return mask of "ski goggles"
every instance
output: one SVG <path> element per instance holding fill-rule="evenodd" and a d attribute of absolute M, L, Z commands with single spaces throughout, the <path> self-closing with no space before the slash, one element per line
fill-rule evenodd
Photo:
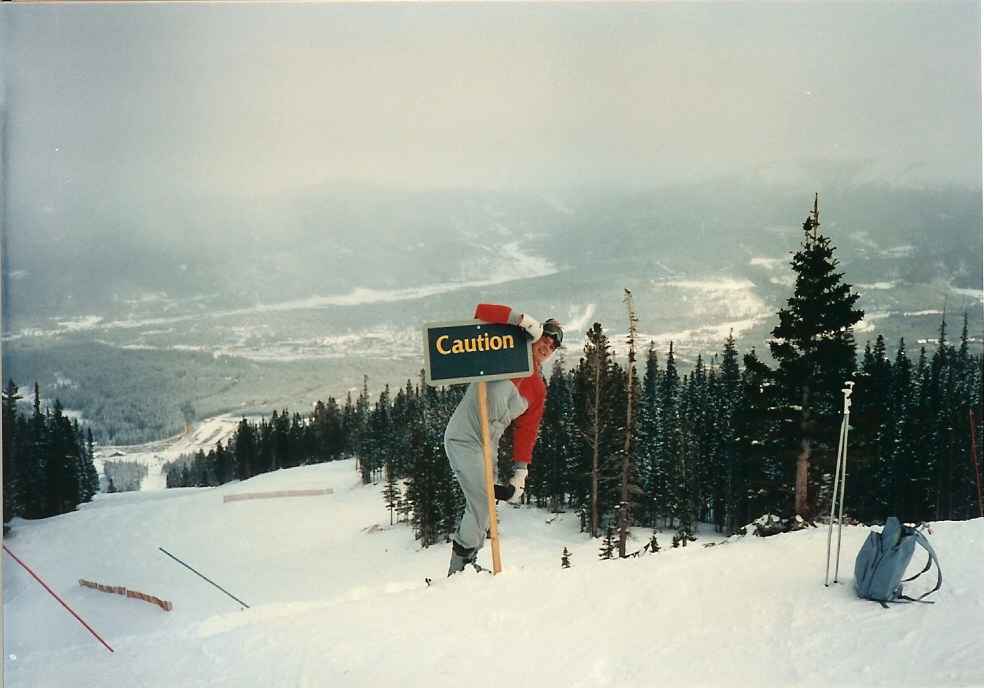
<path fill-rule="evenodd" d="M 555 349 L 562 347 L 563 337 L 563 330 L 558 321 L 554 319 L 549 319 L 543 323 L 542 335 L 553 339 Z"/>

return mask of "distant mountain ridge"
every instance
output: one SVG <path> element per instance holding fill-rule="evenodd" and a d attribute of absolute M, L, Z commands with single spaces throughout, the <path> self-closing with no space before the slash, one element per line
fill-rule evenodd
<path fill-rule="evenodd" d="M 568 269 L 576 281 L 590 272 L 616 278 L 651 278 L 736 272 L 754 257 L 780 258 L 797 245 L 799 225 L 812 205 L 813 191 L 821 191 L 821 226 L 833 238 L 845 267 L 860 262 L 853 243 L 864 243 L 862 283 L 902 278 L 919 283 L 946 276 L 956 287 L 981 288 L 981 192 L 861 186 L 795 189 L 756 181 L 730 181 L 638 191 L 597 190 L 538 193 L 462 191 L 398 192 L 376 187 L 323 188 L 271 199 L 134 199 L 89 207 L 82 198 L 64 199 L 63 207 L 43 216 L 15 207 L 7 224 L 8 254 L 3 275 L 8 333 L 59 319 L 97 316 L 108 320 L 163 318 L 214 310 L 231 310 L 306 299 L 341 299 L 357 290 L 397 291 L 434 285 L 492 281 L 506 271 L 519 278 Z"/>
<path fill-rule="evenodd" d="M 79 213 L 73 234 L 60 234 L 50 222 L 34 235 L 12 226 L 4 275 L 4 373 L 26 389 L 38 379 L 44 397 L 59 395 L 67 406 L 127 443 L 164 437 L 181 429 L 180 404 L 193 400 L 199 418 L 224 413 L 266 413 L 285 406 L 300 410 L 331 395 L 341 399 L 369 376 L 371 394 L 416 378 L 422 365 L 421 325 L 468 318 L 479 301 L 505 303 L 543 318 L 554 316 L 568 327 L 566 366 L 578 362 L 584 332 L 595 321 L 603 323 L 618 354 L 625 355 L 623 287 L 633 289 L 643 347 L 652 339 L 662 357 L 672 341 L 681 367 L 718 353 L 730 331 L 741 349 L 766 357 L 776 311 L 792 293 L 791 253 L 798 247 L 814 191 L 751 179 L 647 190 L 602 190 L 526 192 L 398 192 L 372 187 L 310 189 L 296 195 L 238 206 L 232 199 L 203 199 L 194 216 L 135 202 L 119 210 L 118 223 L 91 224 L 92 214 Z M 860 348 L 881 333 L 892 351 L 903 336 L 913 357 L 921 341 L 933 346 L 945 308 L 952 340 L 959 334 L 960 318 L 967 311 L 973 347 L 984 338 L 980 192 L 835 184 L 820 191 L 821 230 L 831 236 L 845 281 L 859 291 L 866 317 L 854 332 Z M 146 227 L 143 238 L 132 231 L 116 241 L 112 226 Z M 57 389 L 59 375 L 82 381 L 82 390 Z M 208 229 L 238 226 L 238 236 Z M 176 223 L 174 233 L 160 229 L 168 220 Z"/>

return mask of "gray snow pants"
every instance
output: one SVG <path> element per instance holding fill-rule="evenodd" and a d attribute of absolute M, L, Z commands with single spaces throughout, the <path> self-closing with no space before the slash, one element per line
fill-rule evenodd
<path fill-rule="evenodd" d="M 484 463 L 478 395 L 478 383 L 472 383 L 450 420 L 444 436 L 444 445 L 451 466 L 464 494 L 466 505 L 454 539 L 460 545 L 466 548 L 480 549 L 484 542 L 490 519 L 484 472 Z M 487 399 L 489 415 L 489 430 L 494 472 L 499 442 L 505 430 L 512 421 L 526 411 L 527 403 L 510 380 L 487 382 Z"/>

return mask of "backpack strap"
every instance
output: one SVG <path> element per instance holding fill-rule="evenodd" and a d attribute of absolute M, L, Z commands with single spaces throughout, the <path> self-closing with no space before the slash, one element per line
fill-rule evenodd
<path fill-rule="evenodd" d="M 899 596 L 903 599 L 911 601 L 923 601 L 923 598 L 935 592 L 941 588 L 942 580 L 942 574 L 936 554 L 928 540 L 924 535 L 916 530 L 912 530 L 912 534 L 916 537 L 916 542 L 926 550 L 929 556 L 927 563 L 924 569 L 914 576 L 904 580 L 902 583 L 912 581 L 930 569 L 932 564 L 935 563 L 938 573 L 938 578 L 935 587 L 931 590 L 914 599 L 904 595 Z"/>
<path fill-rule="evenodd" d="M 921 598 L 931 593 L 927 593 L 919 598 L 912 598 L 906 595 L 900 595 L 898 600 L 904 600 L 910 602 L 914 602 L 926 604 L 935 604 L 935 601 L 925 600 Z"/>
<path fill-rule="evenodd" d="M 900 583 L 905 583 L 914 580 L 924 573 L 930 570 L 933 561 L 933 557 L 929 555 L 926 565 L 920 572 L 909 578 L 903 579 Z"/>

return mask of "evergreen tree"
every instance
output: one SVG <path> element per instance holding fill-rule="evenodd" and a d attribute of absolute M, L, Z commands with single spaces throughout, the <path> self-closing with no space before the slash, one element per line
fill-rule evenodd
<path fill-rule="evenodd" d="M 778 404 L 779 390 L 772 380 L 772 371 L 759 360 L 754 347 L 743 359 L 741 405 L 735 417 L 738 471 L 743 478 L 741 491 L 736 494 L 736 522 L 740 528 L 764 513 L 785 512 L 792 503 L 791 483 L 780 448 L 782 429 L 781 419 L 775 418 L 771 410 Z"/>
<path fill-rule="evenodd" d="M 599 552 L 599 558 L 602 560 L 610 560 L 614 558 L 614 553 L 616 548 L 614 527 L 609 523 L 606 530 L 606 534 Z"/>
<path fill-rule="evenodd" d="M 925 346 L 921 346 L 915 374 L 915 383 L 917 391 L 917 402 L 913 421 L 915 426 L 916 444 L 917 449 L 906 501 L 920 521 L 929 517 L 930 511 L 929 499 L 935 465 L 936 439 L 933 435 L 933 407 L 934 389 L 928 354 Z"/>
<path fill-rule="evenodd" d="M 39 385 L 35 381 L 32 416 L 29 422 L 29 431 L 30 443 L 25 443 L 26 453 L 25 452 L 26 465 L 22 473 L 23 479 L 21 485 L 24 496 L 24 517 L 31 519 L 41 518 L 51 515 L 48 511 L 48 473 L 46 464 L 48 456 L 48 435 L 46 417 L 41 411 Z"/>
<path fill-rule="evenodd" d="M 464 496 L 459 486 L 445 452 L 443 438 L 445 429 L 460 397 L 457 391 L 446 387 L 438 388 L 426 386 L 423 369 L 420 371 L 420 380 L 424 429 L 432 459 L 429 481 L 431 482 L 435 501 L 433 518 L 436 530 L 436 537 L 447 540 L 456 529 L 459 518 L 465 507 Z"/>
<path fill-rule="evenodd" d="M 389 386 L 387 385 L 373 408 L 369 411 L 365 435 L 362 441 L 362 452 L 359 464 L 364 485 L 378 480 L 380 471 L 388 462 L 388 454 L 390 450 L 391 418 L 391 411 L 389 399 Z"/>
<path fill-rule="evenodd" d="M 953 394 L 952 363 L 954 353 L 946 338 L 946 321 L 945 314 L 941 321 L 936 350 L 931 358 L 929 381 L 929 425 L 933 451 L 929 458 L 930 479 L 926 499 L 926 517 L 935 520 L 946 519 L 948 495 L 945 490 L 952 456 L 951 449 L 952 438 L 950 412 L 950 402 Z"/>
<path fill-rule="evenodd" d="M 659 402 L 659 390 L 661 386 L 661 374 L 654 342 L 650 341 L 646 356 L 639 411 L 638 439 L 639 447 L 640 477 L 645 495 L 645 522 L 655 527 L 657 515 L 666 511 L 663 502 L 665 495 L 660 489 L 668 483 L 664 465 L 660 460 L 661 455 L 662 435 L 660 431 L 661 408 Z"/>
<path fill-rule="evenodd" d="M 352 398 L 351 391 L 348 391 L 345 404 L 341 413 L 341 437 L 343 438 L 342 455 L 346 457 L 350 457 L 355 455 L 356 447 L 356 436 L 358 433 L 358 424 L 356 408 Z M 356 461 L 356 469 L 359 470 L 358 463 Z"/>
<path fill-rule="evenodd" d="M 984 354 L 980 354 L 976 358 L 972 367 L 974 372 L 972 406 L 968 413 L 969 429 L 974 450 L 970 462 L 974 469 L 974 483 L 973 496 L 971 502 L 971 515 L 984 518 L 984 460 L 982 456 L 984 452 Z"/>
<path fill-rule="evenodd" d="M 290 448 L 290 452 L 289 456 L 290 460 L 289 466 L 293 467 L 305 464 L 310 456 L 307 452 L 306 441 L 305 423 L 303 418 L 300 413 L 295 412 L 291 415 L 288 431 L 288 444 Z"/>
<path fill-rule="evenodd" d="M 701 400 L 699 386 L 695 372 L 685 375 L 681 381 L 678 408 L 675 458 L 671 475 L 671 489 L 674 495 L 674 509 L 671 515 L 681 532 L 691 533 L 695 531 L 697 518 L 702 507 L 698 485 L 698 469 L 703 442 L 698 442 Z"/>
<path fill-rule="evenodd" d="M 535 445 L 527 488 L 535 495 L 538 506 L 547 507 L 554 513 L 562 511 L 569 486 L 568 461 L 575 451 L 572 382 L 571 378 L 565 371 L 565 362 L 562 352 L 553 366 L 547 389 L 547 394 L 539 439 Z"/>
<path fill-rule="evenodd" d="M 363 374 L 363 385 L 355 405 L 353 425 L 350 429 L 353 440 L 353 450 L 357 457 L 359 465 L 366 459 L 363 445 L 365 443 L 368 429 L 369 411 L 368 376 Z M 372 469 L 364 471 L 364 476 L 368 475 L 371 481 Z"/>
<path fill-rule="evenodd" d="M 431 443 L 427 441 L 422 422 L 418 423 L 411 431 L 411 446 L 413 450 L 413 464 L 407 488 L 407 496 L 412 506 L 412 520 L 415 538 L 421 541 L 423 548 L 439 542 L 440 519 L 439 508 L 437 501 L 437 486 L 432 479 L 438 459 Z"/>
<path fill-rule="evenodd" d="M 384 468 L 385 476 L 386 480 L 383 492 L 383 496 L 386 506 L 390 513 L 390 525 L 394 525 L 394 515 L 398 508 L 401 498 L 401 492 L 394 465 L 391 461 L 387 461 Z"/>
<path fill-rule="evenodd" d="M 291 444 L 290 421 L 289 411 L 285 407 L 279 415 L 274 411 L 271 422 L 273 433 L 273 470 L 295 466 L 293 454 L 293 448 Z"/>
<path fill-rule="evenodd" d="M 600 323 L 595 323 L 586 334 L 584 353 L 576 371 L 574 388 L 575 422 L 578 428 L 578 449 L 572 474 L 572 493 L 576 504 L 588 506 L 591 517 L 590 525 L 593 538 L 598 536 L 600 524 L 600 516 L 606 509 L 604 487 L 606 482 L 604 474 L 610 455 L 611 441 L 617 408 L 613 408 L 612 385 L 613 360 L 609 343 Z"/>
<path fill-rule="evenodd" d="M 719 410 L 721 426 L 719 451 L 720 455 L 719 464 L 722 468 L 723 482 L 720 491 L 721 496 L 716 508 L 721 514 L 719 523 L 727 533 L 734 533 L 738 525 L 736 521 L 738 507 L 745 484 L 745 471 L 738 461 L 738 432 L 736 415 L 742 403 L 742 381 L 735 338 L 732 331 L 726 341 L 722 357 L 719 392 L 720 402 Z"/>
<path fill-rule="evenodd" d="M 884 490 L 884 494 L 888 497 L 878 518 L 895 514 L 904 521 L 912 520 L 914 515 L 912 499 L 909 494 L 909 478 L 912 474 L 916 461 L 916 441 L 913 409 L 915 397 L 912 378 L 912 366 L 906 354 L 904 339 L 901 339 L 893 368 L 893 377 L 889 407 L 889 417 L 894 426 L 891 437 L 893 443 L 890 449 L 891 464 L 879 487 Z"/>
<path fill-rule="evenodd" d="M 628 527 L 632 519 L 632 511 L 637 502 L 636 498 L 642 491 L 639 485 L 639 474 L 636 456 L 636 440 L 638 421 L 637 406 L 641 391 L 635 368 L 637 327 L 638 319 L 635 312 L 630 290 L 625 289 L 625 301 L 628 311 L 629 332 L 628 339 L 628 365 L 626 373 L 626 386 L 625 422 L 622 431 L 624 442 L 621 451 L 620 489 L 618 506 L 619 528 L 619 557 L 626 557 L 626 544 Z"/>
<path fill-rule="evenodd" d="M 412 521 L 415 537 L 421 541 L 422 546 L 427 547 L 447 537 L 456 525 L 458 515 L 463 507 L 463 496 L 454 478 L 443 448 L 443 431 L 449 416 L 447 407 L 453 397 L 447 396 L 442 397 L 437 390 L 424 384 L 424 371 L 421 371 L 421 382 L 419 392 L 414 393 L 413 415 L 409 418 L 409 449 L 412 462 L 408 473 L 406 497 L 412 508 Z"/>
<path fill-rule="evenodd" d="M 978 508 L 976 492 L 976 479 L 970 441 L 971 431 L 971 410 L 977 406 L 977 393 L 981 372 L 981 362 L 969 353 L 968 315 L 965 310 L 960 340 L 960 345 L 956 352 L 954 362 L 956 380 L 952 408 L 952 425 L 954 437 L 953 448 L 953 462 L 950 486 L 953 500 L 951 518 L 973 518 L 978 515 Z"/>
<path fill-rule="evenodd" d="M 334 461 L 341 458 L 345 455 L 345 449 L 347 442 L 345 436 L 345 426 L 342 411 L 334 397 L 328 397 L 328 402 L 325 406 L 323 415 L 319 417 L 318 426 L 318 442 L 325 460 Z"/>
<path fill-rule="evenodd" d="M 226 451 L 220 441 L 216 443 L 214 451 L 215 483 L 220 485 L 225 483 L 232 479 L 232 459 Z"/>
<path fill-rule="evenodd" d="M 663 438 L 659 460 L 664 468 L 667 483 L 659 486 L 660 492 L 665 496 L 662 500 L 661 516 L 671 524 L 677 519 L 689 519 L 688 513 L 687 466 L 688 458 L 686 450 L 681 404 L 681 382 L 676 366 L 673 343 L 671 340 L 659 395 L 662 412 L 662 425 L 661 429 Z"/>
<path fill-rule="evenodd" d="M 562 553 L 561 562 L 562 568 L 566 569 L 571 567 L 570 559 L 571 555 L 567 548 L 566 549 L 566 545 Z"/>
<path fill-rule="evenodd" d="M 77 419 L 73 419 L 71 423 L 73 440 L 73 444 L 76 451 L 74 458 L 75 466 L 75 472 L 78 476 L 77 483 L 78 492 L 76 496 L 76 504 L 79 504 L 91 501 L 93 493 L 89 492 L 89 478 L 87 465 L 89 461 L 85 442 L 85 438 Z"/>
<path fill-rule="evenodd" d="M 896 499 L 895 472 L 897 467 L 895 458 L 897 410 L 897 405 L 889 401 L 897 398 L 894 388 L 896 376 L 888 359 L 884 339 L 879 334 L 873 349 L 866 348 L 857 393 L 863 403 L 860 409 L 856 403 L 852 405 L 851 413 L 855 425 L 862 427 L 869 433 L 874 432 L 875 441 L 865 453 L 851 452 L 854 481 L 857 486 L 859 512 L 858 516 L 863 519 L 870 519 L 876 514 L 885 512 L 889 504 Z M 908 393 L 908 382 L 898 391 L 903 395 Z"/>
<path fill-rule="evenodd" d="M 3 390 L 2 403 L 2 460 L 3 482 L 3 522 L 7 524 L 14 516 L 22 514 L 23 505 L 19 502 L 21 495 L 19 481 L 20 468 L 19 463 L 20 456 L 15 454 L 15 449 L 18 445 L 17 436 L 19 415 L 17 409 L 17 401 L 21 399 L 18 387 L 11 378 Z"/>
<path fill-rule="evenodd" d="M 258 450 L 258 468 L 255 473 L 259 474 L 268 472 L 277 468 L 274 457 L 274 425 L 265 419 L 262 419 L 259 427 Z"/>
<path fill-rule="evenodd" d="M 47 455 L 45 463 L 45 481 L 47 489 L 47 497 L 46 516 L 54 515 L 74 510 L 78 502 L 79 493 L 78 452 L 70 422 L 64 414 L 64 410 L 60 400 L 56 399 L 52 410 L 45 421 L 49 436 L 46 443 Z"/>
<path fill-rule="evenodd" d="M 810 465 L 815 448 L 828 448 L 838 426 L 830 420 L 836 414 L 838 394 L 845 380 L 853 375 L 855 367 L 855 346 L 852 327 L 863 318 L 863 311 L 853 308 L 860 295 L 851 291 L 851 285 L 842 282 L 843 274 L 835 271 L 838 264 L 831 241 L 820 232 L 818 200 L 815 200 L 814 210 L 803 224 L 804 239 L 791 264 L 797 278 L 794 292 L 778 315 L 779 323 L 772 331 L 771 354 L 778 363 L 777 375 L 788 411 L 799 418 L 795 513 L 809 517 L 813 512 L 808 491 Z"/>
<path fill-rule="evenodd" d="M 237 426 L 237 430 L 234 436 L 234 451 L 237 474 L 240 480 L 246 480 L 254 475 L 254 470 L 257 465 L 257 445 L 256 430 L 252 424 L 244 417 Z"/>
<path fill-rule="evenodd" d="M 98 472 L 95 467 L 94 461 L 95 457 L 93 436 L 91 427 L 86 427 L 85 449 L 86 457 L 85 467 L 86 491 L 90 498 L 84 501 L 90 501 L 92 497 L 98 493 L 100 488 Z"/>
<path fill-rule="evenodd" d="M 392 459 L 397 478 L 409 477 L 412 466 L 413 456 L 410 441 L 411 436 L 410 432 L 418 412 L 418 400 L 411 381 L 407 380 L 405 387 L 397 392 L 392 409 L 392 426 L 399 430 L 393 433 L 388 444 L 388 451 Z"/>

